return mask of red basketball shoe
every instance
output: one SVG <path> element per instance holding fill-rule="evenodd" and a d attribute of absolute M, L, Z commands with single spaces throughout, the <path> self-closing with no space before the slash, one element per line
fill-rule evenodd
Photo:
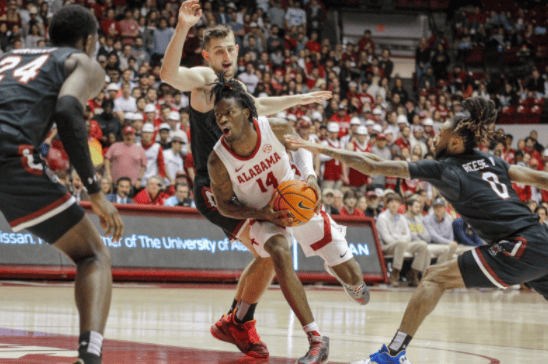
<path fill-rule="evenodd" d="M 261 359 L 268 358 L 269 354 L 266 344 L 262 342 L 255 328 L 256 320 L 254 320 L 241 324 L 235 322 L 234 316 L 234 312 L 228 315 L 225 315 L 211 327 L 210 332 L 216 339 L 236 345 L 240 351 L 248 356 Z"/>

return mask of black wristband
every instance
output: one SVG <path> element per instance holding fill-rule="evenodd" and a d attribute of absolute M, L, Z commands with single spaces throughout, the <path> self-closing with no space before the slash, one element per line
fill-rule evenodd
<path fill-rule="evenodd" d="M 88 143 L 88 134 L 85 122 L 82 105 L 75 97 L 67 95 L 58 98 L 56 108 L 52 119 L 57 123 L 59 135 L 68 156 L 72 164 L 79 175 L 85 188 L 86 188 L 89 194 L 93 194 L 99 192 L 100 188 L 93 164 L 91 158 Z"/>

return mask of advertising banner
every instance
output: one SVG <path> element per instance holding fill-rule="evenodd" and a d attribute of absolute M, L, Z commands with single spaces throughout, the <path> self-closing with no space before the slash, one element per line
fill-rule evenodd
<path fill-rule="evenodd" d="M 118 243 L 107 237 L 103 237 L 103 241 L 111 250 L 113 273 L 118 268 L 126 273 L 126 278 L 131 279 L 131 272 L 139 269 L 139 276 L 147 275 L 147 271 L 156 272 L 155 276 L 161 280 L 161 270 L 186 271 L 190 274 L 203 271 L 219 272 L 220 277 L 228 271 L 237 272 L 243 270 L 252 258 L 246 247 L 238 242 L 231 243 L 220 229 L 206 220 L 193 209 L 148 207 L 128 205 L 120 205 L 119 209 L 125 226 L 124 236 Z M 45 242 L 28 232 L 13 233 L 4 217 L 0 214 L 0 265 L 11 266 L 24 266 L 28 269 L 43 267 L 68 267 L 72 266 L 69 260 Z M 386 274 L 379 254 L 374 224 L 371 220 L 345 220 L 338 223 L 348 226 L 346 236 L 349 246 L 365 276 L 377 281 L 384 281 Z M 318 257 L 306 257 L 298 244 L 293 244 L 294 269 L 314 280 L 314 273 L 319 278 L 326 275 L 322 259 Z M 92 214 L 87 214 L 101 233 L 98 217 Z M 179 275 L 183 280 L 185 275 Z"/>

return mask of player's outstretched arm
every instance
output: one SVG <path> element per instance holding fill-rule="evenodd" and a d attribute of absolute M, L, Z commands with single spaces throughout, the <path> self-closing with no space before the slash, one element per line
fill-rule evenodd
<path fill-rule="evenodd" d="M 188 0 L 183 3 L 180 8 L 178 18 L 178 23 L 174 34 L 166 50 L 161 68 L 160 76 L 162 80 L 180 91 L 187 92 L 197 88 L 201 88 L 215 81 L 216 76 L 212 69 L 208 67 L 196 67 L 192 68 L 180 67 L 182 53 L 185 41 L 189 31 L 198 21 L 201 16 L 200 4 L 198 0 Z"/>
<path fill-rule="evenodd" d="M 316 194 L 317 200 L 315 207 L 317 214 L 320 210 L 322 205 L 321 195 L 322 196 L 320 188 L 317 180 L 317 176 L 315 172 L 313 155 L 307 149 L 293 149 L 285 143 L 284 135 L 291 135 L 297 138 L 298 135 L 292 126 L 286 119 L 278 118 L 268 118 L 271 127 L 278 140 L 288 149 L 293 151 L 293 157 L 295 164 L 300 172 L 302 173 L 308 187 L 312 188 Z"/>
<path fill-rule="evenodd" d="M 225 216 L 238 219 L 246 219 L 250 218 L 260 220 L 267 220 L 277 225 L 284 226 L 292 226 L 293 222 L 293 218 L 288 218 L 288 211 L 283 211 L 275 212 L 272 208 L 273 198 L 263 209 L 257 209 L 235 203 L 233 199 L 234 193 L 232 182 L 227 168 L 217 155 L 214 150 L 209 156 L 208 165 L 208 169 L 211 182 L 210 186 L 220 213 Z"/>
<path fill-rule="evenodd" d="M 331 98 L 332 96 L 332 91 L 318 91 L 305 94 L 286 96 L 254 98 L 258 116 L 264 116 L 276 114 L 282 111 L 297 105 L 303 105 L 322 102 Z"/>
<path fill-rule="evenodd" d="M 286 145 L 292 148 L 303 148 L 308 150 L 315 154 L 324 154 L 340 161 L 344 163 L 351 168 L 355 169 L 367 175 L 382 175 L 403 178 L 410 178 L 408 163 L 404 161 L 397 161 L 383 160 L 377 156 L 371 157 L 369 153 L 363 153 L 340 149 L 332 148 L 324 145 L 306 141 L 291 135 L 285 136 Z"/>
<path fill-rule="evenodd" d="M 88 136 L 83 111 L 83 107 L 88 100 L 96 96 L 104 85 L 105 73 L 99 64 L 84 54 L 73 54 L 66 62 L 65 67 L 70 76 L 66 79 L 60 91 L 53 117 L 58 127 L 58 131 L 66 152 L 88 191 L 94 212 L 100 217 L 102 227 L 107 230 L 107 235 L 112 235 L 117 242 L 122 236 L 124 227 L 116 209 L 108 201 L 100 189 L 91 158 L 88 143 Z"/>
<path fill-rule="evenodd" d="M 509 178 L 513 182 L 532 186 L 543 189 L 548 190 L 548 173 L 534 170 L 526 167 L 515 165 L 511 165 L 508 171 Z"/>

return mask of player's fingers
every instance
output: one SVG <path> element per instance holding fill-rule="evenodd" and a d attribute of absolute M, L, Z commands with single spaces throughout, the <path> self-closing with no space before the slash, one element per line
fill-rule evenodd
<path fill-rule="evenodd" d="M 105 215 L 106 229 L 105 236 L 112 236 L 112 233 L 114 229 L 112 218 L 113 217 L 109 214 L 107 214 Z"/>
<path fill-rule="evenodd" d="M 115 241 L 119 241 L 122 237 L 124 229 L 124 225 L 118 213 L 116 213 L 113 218 L 114 224 L 115 227 L 113 236 Z"/>
<path fill-rule="evenodd" d="M 319 213 L 322 205 L 322 201 L 321 198 L 318 198 L 318 199 L 315 206 L 315 213 Z"/>
<path fill-rule="evenodd" d="M 107 224 L 106 220 L 103 216 L 99 216 L 101 226 L 103 230 L 106 230 L 107 228 Z"/>

